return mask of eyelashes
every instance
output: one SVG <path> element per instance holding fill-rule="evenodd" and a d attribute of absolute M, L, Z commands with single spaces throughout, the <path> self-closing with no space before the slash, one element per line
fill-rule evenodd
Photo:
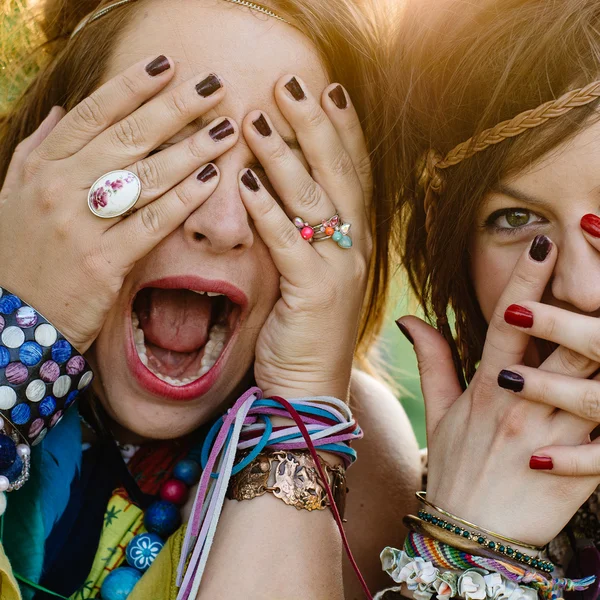
<path fill-rule="evenodd" d="M 492 231 L 504 234 L 513 234 L 522 231 L 531 225 L 546 222 L 542 217 L 530 210 L 518 207 L 510 207 L 495 211 L 487 217 L 483 224 L 483 227 Z"/>

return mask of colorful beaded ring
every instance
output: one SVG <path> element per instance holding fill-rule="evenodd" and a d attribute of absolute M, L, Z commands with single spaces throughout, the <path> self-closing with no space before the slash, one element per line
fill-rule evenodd
<path fill-rule="evenodd" d="M 554 564 L 549 561 L 533 557 L 514 549 L 509 546 L 489 539 L 479 533 L 468 530 L 433 515 L 421 509 L 418 514 L 421 520 L 434 525 L 467 540 L 474 541 L 494 552 L 504 555 L 513 560 L 522 563 L 549 574 L 553 572 L 555 568 Z"/>
<path fill-rule="evenodd" d="M 323 221 L 318 225 L 311 226 L 300 217 L 295 217 L 292 222 L 300 232 L 302 238 L 309 242 L 322 241 L 330 239 L 337 243 L 340 248 L 352 248 L 352 240 L 348 234 L 351 227 L 350 223 L 343 223 L 337 214 L 331 218 Z"/>
<path fill-rule="evenodd" d="M 27 444 L 33 446 L 41 442 L 49 430 L 61 420 L 65 411 L 92 381 L 93 374 L 84 358 L 71 345 L 45 318 L 15 295 L 0 287 L 0 415 L 5 419 Z"/>

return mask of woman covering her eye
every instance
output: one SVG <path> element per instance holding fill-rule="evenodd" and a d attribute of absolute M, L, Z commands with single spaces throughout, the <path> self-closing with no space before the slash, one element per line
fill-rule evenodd
<path fill-rule="evenodd" d="M 399 505 L 409 511 L 418 474 L 416 442 L 403 412 L 390 390 L 365 373 L 367 350 L 380 325 L 388 279 L 388 240 L 392 209 L 378 165 L 370 169 L 370 152 L 380 150 L 383 78 L 377 35 L 364 2 L 300 0 L 267 2 L 267 6 L 236 0 L 48 1 L 45 5 L 46 61 L 0 127 L 0 530 L 0 596 L 3 600 L 60 598 L 118 600 L 243 598 L 350 599 L 383 585 L 377 554 L 388 536 L 401 543 L 403 526 L 388 527 Z M 341 557 L 348 540 L 367 581 L 361 583 Z"/>
<path fill-rule="evenodd" d="M 430 325 L 410 315 L 398 320 L 399 329 L 415 344 L 427 414 L 428 466 L 426 490 L 419 494 L 421 507 L 404 521 L 412 529 L 402 550 L 386 549 L 380 558 L 398 586 L 381 597 L 388 599 L 401 592 L 422 600 L 433 598 L 491 599 L 559 598 L 572 591 L 597 599 L 600 579 L 599 445 L 596 429 L 600 420 L 600 193 L 600 5 L 594 0 L 485 0 L 478 2 L 448 0 L 437 3 L 408 2 L 394 42 L 397 121 L 395 154 L 398 197 L 404 265 Z"/>

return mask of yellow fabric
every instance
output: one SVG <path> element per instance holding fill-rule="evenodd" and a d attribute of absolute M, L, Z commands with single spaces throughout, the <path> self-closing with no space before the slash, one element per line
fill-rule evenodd
<path fill-rule="evenodd" d="M 96 598 L 99 594 L 102 583 L 108 574 L 122 562 L 127 545 L 134 536 L 144 531 L 143 522 L 143 511 L 120 495 L 114 494 L 108 504 L 104 519 L 104 525 L 99 544 L 90 573 L 84 585 L 76 593 L 71 596 L 71 600 L 86 600 L 90 598 Z"/>
<path fill-rule="evenodd" d="M 14 577 L 8 558 L 7 558 L 1 545 L 0 546 L 0 598 L 3 600 L 22 600 L 18 585 Z"/>

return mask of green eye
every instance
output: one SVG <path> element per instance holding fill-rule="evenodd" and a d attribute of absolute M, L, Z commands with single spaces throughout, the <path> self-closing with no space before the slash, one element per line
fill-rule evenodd
<path fill-rule="evenodd" d="M 519 209 L 512 209 L 514 210 L 507 211 L 504 216 L 508 225 L 513 228 L 521 227 L 529 223 L 531 216 L 531 212 Z"/>

